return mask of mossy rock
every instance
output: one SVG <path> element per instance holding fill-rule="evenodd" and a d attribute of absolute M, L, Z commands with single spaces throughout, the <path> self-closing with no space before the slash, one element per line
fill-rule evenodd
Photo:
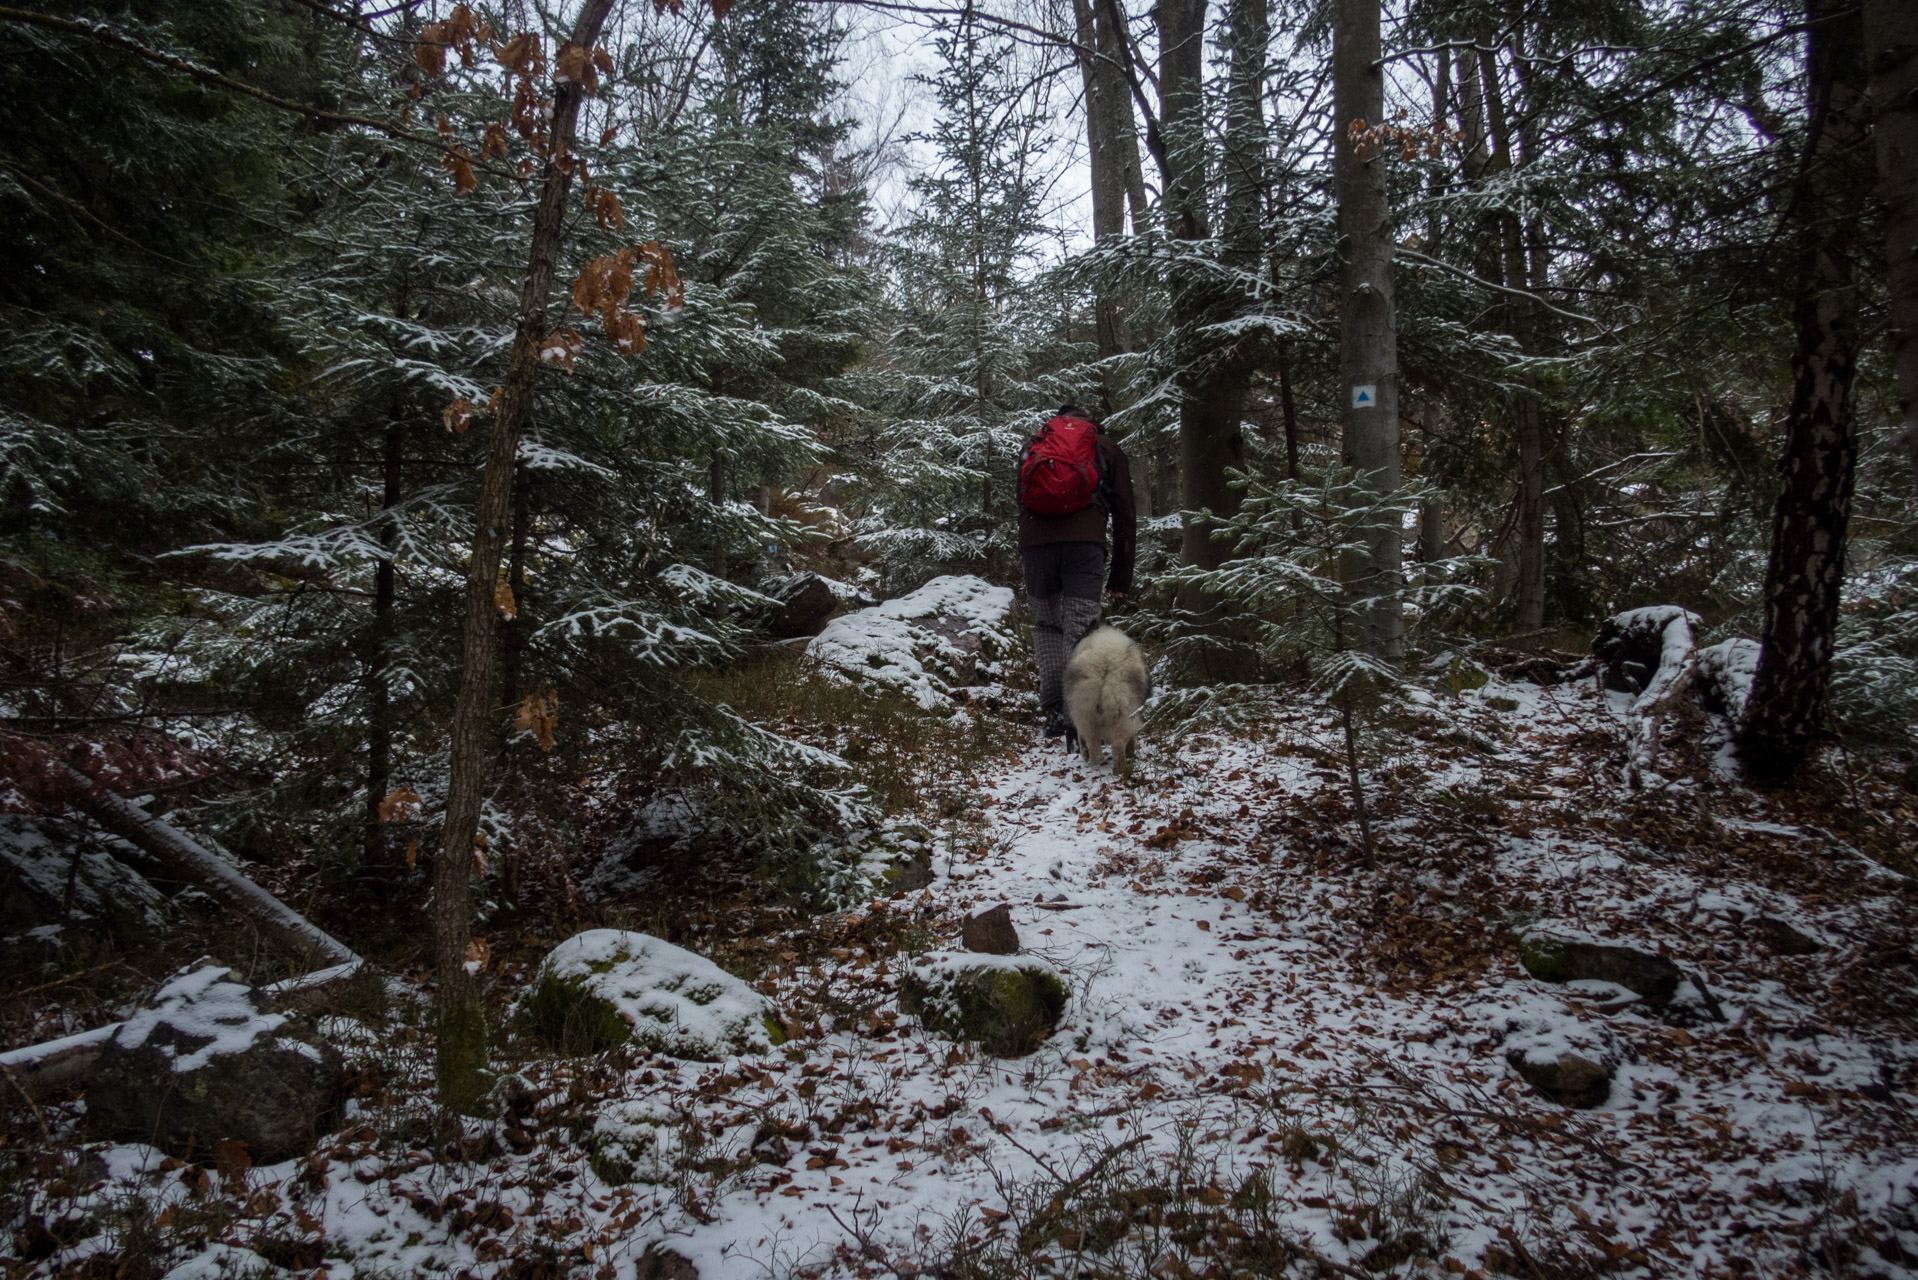
<path fill-rule="evenodd" d="M 761 1054 L 786 1039 L 766 1000 L 747 983 L 703 957 L 641 933 L 604 929 L 576 934 L 549 953 L 517 1010 L 523 1024 L 564 1055 L 591 1054 L 627 1040 L 653 1053 L 699 1061 L 719 1061 L 729 1056 Z"/>
<path fill-rule="evenodd" d="M 1069 999 L 1064 982 L 1048 967 L 1036 961 L 999 961 L 970 956 L 921 966 L 907 972 L 901 983 L 900 1007 L 902 1012 L 918 1016 L 929 1030 L 954 1039 L 978 1043 L 987 1053 L 1002 1057 L 1020 1057 L 1037 1049 L 1056 1030 Z"/>
<path fill-rule="evenodd" d="M 589 992 L 583 978 L 543 972 L 520 1006 L 521 1017 L 528 1028 L 563 1056 L 592 1055 L 631 1038 L 631 1029 L 612 1003 Z"/>
<path fill-rule="evenodd" d="M 1672 960 L 1623 947 L 1573 941 L 1533 933 L 1518 940 L 1519 961 L 1532 976 L 1553 983 L 1581 980 L 1602 980 L 1638 993 L 1649 1006 L 1662 1007 L 1670 1002 L 1683 975 Z"/>

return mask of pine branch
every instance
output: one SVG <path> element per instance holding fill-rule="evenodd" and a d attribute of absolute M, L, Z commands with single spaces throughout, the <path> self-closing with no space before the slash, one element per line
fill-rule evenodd
<path fill-rule="evenodd" d="M 79 35 L 122 50 L 151 63 L 188 74 L 194 78 L 256 100 L 280 110 L 318 120 L 364 127 L 395 139 L 426 146 L 445 155 L 468 159 L 458 147 L 371 117 L 331 111 L 268 92 L 174 54 L 155 49 L 102 23 L 70 19 L 29 11 L 0 6 L 0 20 L 41 27 L 71 35 Z M 506 171 L 487 166 L 486 171 L 502 177 L 516 176 Z"/>
<path fill-rule="evenodd" d="M 16 169 L 6 166 L 5 171 L 15 179 L 38 191 L 43 195 L 74 210 L 109 234 L 140 251 L 187 270 L 196 270 L 193 266 L 149 247 L 109 224 L 95 214 L 83 203 L 58 191 L 34 178 Z"/>

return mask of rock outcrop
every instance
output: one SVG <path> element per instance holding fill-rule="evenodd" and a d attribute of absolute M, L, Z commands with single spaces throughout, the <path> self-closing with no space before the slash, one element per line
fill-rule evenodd
<path fill-rule="evenodd" d="M 893 688 L 906 694 L 930 711 L 949 709 L 958 691 L 983 681 L 986 666 L 1012 642 L 1003 626 L 1013 601 L 1013 591 L 970 576 L 937 577 L 911 593 L 832 620 L 807 647 L 808 656 L 839 679 Z"/>

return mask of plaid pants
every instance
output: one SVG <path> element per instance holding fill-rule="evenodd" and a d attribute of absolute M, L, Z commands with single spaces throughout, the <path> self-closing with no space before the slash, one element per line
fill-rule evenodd
<path fill-rule="evenodd" d="M 1048 597 L 1028 597 L 1034 621 L 1033 635 L 1039 678 L 1039 697 L 1042 708 L 1058 707 L 1063 701 L 1063 673 L 1071 651 L 1096 623 L 1101 611 L 1100 599 L 1060 595 Z"/>

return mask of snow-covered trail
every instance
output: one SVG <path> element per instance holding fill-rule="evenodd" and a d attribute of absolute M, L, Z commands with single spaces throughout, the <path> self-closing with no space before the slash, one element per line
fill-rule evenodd
<path fill-rule="evenodd" d="M 1918 1250 L 1918 1148 L 1885 1081 L 1913 1056 L 1894 1028 L 1833 1026 L 1832 1012 L 1758 972 L 1782 963 L 1755 954 L 1737 924 L 1758 913 L 1783 916 L 1824 938 L 1845 939 L 1872 912 L 1902 914 L 1891 878 L 1856 859 L 1834 872 L 1847 886 L 1802 903 L 1770 881 L 1740 880 L 1728 866 L 1698 867 L 1594 823 L 1616 798 L 1562 744 L 1616 724 L 1616 709 L 1593 690 L 1484 690 L 1520 704 L 1522 729 L 1493 757 L 1440 768 L 1427 788 L 1489 777 L 1526 807 L 1567 817 L 1552 830 L 1511 822 L 1453 822 L 1443 841 L 1465 857 L 1435 857 L 1411 808 L 1381 824 L 1396 858 L 1368 876 L 1323 813 L 1343 806 L 1330 726 L 1298 713 L 1269 741 L 1189 738 L 1180 751 L 1150 748 L 1135 782 L 1034 747 L 997 774 L 919 904 L 954 934 L 957 916 L 1007 901 L 1025 947 L 1065 975 L 1075 996 L 1058 1036 L 1027 1060 L 982 1061 L 889 1019 L 831 1036 L 805 1062 L 768 1072 L 767 1097 L 798 1076 L 847 1109 L 873 1099 L 872 1130 L 816 1139 L 762 1191 L 736 1192 L 684 1236 L 680 1251 L 717 1267 L 776 1256 L 821 1265 L 855 1234 L 868 1247 L 838 1260 L 853 1272 L 973 1241 L 985 1253 L 1021 1234 L 1023 1197 L 1045 1199 L 1120 1148 L 1141 1179 L 1195 1176 L 1221 1195 L 1263 1176 L 1277 1205 L 1267 1221 L 1294 1244 L 1335 1262 L 1456 1270 L 1584 1257 L 1651 1272 L 1707 1275 L 1745 1260 L 1802 1256 L 1817 1231 L 1882 1238 L 1895 1271 L 1898 1249 Z M 1552 987 L 1525 974 L 1504 931 L 1524 922 L 1671 952 L 1709 969 L 1727 1023 L 1702 1022 L 1703 998 L 1685 983 L 1669 1020 L 1605 983 Z M 1622 1059 L 1606 1105 L 1578 1113 L 1544 1100 L 1514 1074 L 1508 1053 L 1570 1050 Z M 841 977 L 890 988 L 884 951 L 843 949 Z"/>
<path fill-rule="evenodd" d="M 508 1115 L 466 1127 L 481 1155 L 452 1159 L 421 1136 L 427 1050 L 417 1048 L 416 1086 L 367 1103 L 312 1162 L 252 1171 L 286 1198 L 254 1233 L 319 1233 L 333 1280 L 371 1274 L 586 1275 L 615 1280 L 647 1275 L 648 1249 L 677 1252 L 707 1278 L 919 1275 L 969 1257 L 977 1275 L 1235 1275 L 1518 1273 L 1767 1276 L 1855 1264 L 1865 1274 L 1918 1275 L 1918 1148 L 1908 966 L 1914 913 L 1908 889 L 1823 832 L 1784 825 L 1722 793 L 1712 815 L 1624 796 L 1601 748 L 1625 740 L 1618 707 L 1584 686 L 1550 690 L 1494 683 L 1448 704 L 1400 757 L 1376 763 L 1380 867 L 1359 866 L 1329 723 L 1276 704 L 1259 738 L 1200 733 L 1149 743 L 1134 780 L 1036 743 L 992 767 L 968 803 L 938 821 L 933 885 L 820 920 L 777 940 L 758 982 L 802 1033 L 776 1054 L 712 1064 L 610 1057 L 530 1062 Z M 966 913 L 1008 902 L 1025 949 L 1056 966 L 1073 994 L 1059 1032 L 1027 1058 L 999 1061 L 926 1033 L 896 1008 L 899 973 L 916 955 L 954 949 Z M 1670 954 L 1691 978 L 1663 1017 L 1605 983 L 1545 984 L 1518 966 L 1512 936 L 1528 926 Z M 1604 1105 L 1575 1111 L 1542 1098 L 1507 1057 L 1569 1049 L 1618 1065 Z M 161 1201 L 188 1196 L 148 1147 L 116 1147 L 105 1158 L 127 1191 Z M 590 1157 L 607 1140 L 655 1142 L 652 1181 L 607 1186 Z M 1824 945 L 1816 955 L 1773 956 L 1746 924 L 1758 915 L 1780 918 Z M 401 1046 L 366 1036 L 356 1053 L 397 1079 Z M 1694 980 L 1703 980 L 1726 1017 L 1713 1022 Z"/>

